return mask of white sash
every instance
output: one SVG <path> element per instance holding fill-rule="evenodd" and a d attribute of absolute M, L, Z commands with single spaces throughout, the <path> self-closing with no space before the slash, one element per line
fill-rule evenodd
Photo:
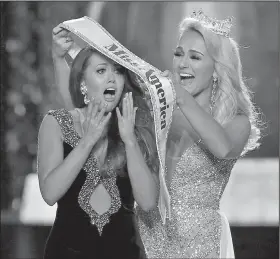
<path fill-rule="evenodd" d="M 166 144 L 168 132 L 172 121 L 172 115 L 175 102 L 175 91 L 171 80 L 160 75 L 161 71 L 146 62 L 135 55 L 123 46 L 97 22 L 86 16 L 82 18 L 63 22 L 60 26 L 72 32 L 74 37 L 77 37 L 75 46 L 69 51 L 69 55 L 74 58 L 85 44 L 91 46 L 106 56 L 130 70 L 140 77 L 148 88 L 152 103 L 155 126 L 156 140 L 158 154 L 160 162 L 160 170 L 159 174 L 160 186 L 160 192 L 158 206 L 161 216 L 164 225 L 166 221 L 166 217 L 170 218 L 170 195 L 169 195 L 165 180 L 165 166 Z"/>

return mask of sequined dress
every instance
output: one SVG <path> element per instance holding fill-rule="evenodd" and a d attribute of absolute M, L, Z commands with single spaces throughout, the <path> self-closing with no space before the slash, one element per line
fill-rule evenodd
<path fill-rule="evenodd" d="M 146 213 L 138 207 L 136 208 L 138 224 L 142 241 L 148 258 L 234 258 L 234 254 L 229 226 L 228 222 L 223 213 L 219 211 L 219 206 L 221 197 L 230 177 L 230 173 L 237 159 L 218 159 L 206 149 L 202 143 L 193 143 L 190 147 L 183 151 L 174 164 L 174 170 L 170 181 L 166 180 L 171 199 L 171 218 L 166 220 L 166 225 L 162 223 L 158 209 Z M 167 163 L 173 163 L 167 159 Z"/>
<path fill-rule="evenodd" d="M 57 207 L 56 218 L 46 244 L 45 250 L 44 259 L 99 259 L 120 258 L 127 259 L 140 258 L 141 254 L 141 243 L 139 243 L 139 234 L 135 226 L 135 216 L 133 212 L 134 199 L 129 178 L 119 176 L 114 172 L 109 172 L 109 177 L 104 178 L 99 175 L 95 159 L 91 153 L 88 159 L 72 185 L 62 198 L 57 203 Z M 50 111 L 49 114 L 55 117 L 61 129 L 63 136 L 64 157 L 66 157 L 78 143 L 80 138 L 74 128 L 72 115 L 67 111 L 63 109 Z M 89 199 L 93 191 L 102 182 L 111 197 L 111 206 L 108 211 L 101 215 L 97 214 L 92 208 L 89 203 Z"/>

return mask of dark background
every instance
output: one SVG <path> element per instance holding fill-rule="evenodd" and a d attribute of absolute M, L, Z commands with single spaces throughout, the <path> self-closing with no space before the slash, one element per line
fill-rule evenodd
<path fill-rule="evenodd" d="M 221 19 L 231 16 L 235 16 L 233 34 L 239 43 L 244 75 L 247 84 L 255 94 L 254 101 L 262 110 L 265 124 L 261 148 L 249 154 L 246 158 L 251 161 L 273 161 L 278 164 L 279 138 L 278 122 L 279 116 L 279 2 L 222 2 L 218 3 L 148 2 L 40 2 L 1 2 L 1 258 L 41 258 L 43 246 L 51 226 L 30 226 L 22 223 L 17 219 L 21 208 L 25 177 L 31 173 L 36 173 L 37 134 L 42 118 L 47 110 L 65 107 L 55 85 L 51 55 L 51 33 L 53 28 L 61 22 L 87 15 L 97 20 L 119 41 L 138 56 L 162 70 L 171 69 L 173 49 L 176 45 L 178 25 L 181 19 L 195 8 L 202 7 L 206 13 Z M 278 222 L 260 221 L 257 225 L 243 224 L 239 223 L 231 224 L 234 245 L 237 258 L 278 258 Z M 267 184 L 263 192 L 269 191 L 270 187 Z M 274 173 L 278 178 L 279 168 Z M 272 198 L 266 194 L 267 201 Z"/>

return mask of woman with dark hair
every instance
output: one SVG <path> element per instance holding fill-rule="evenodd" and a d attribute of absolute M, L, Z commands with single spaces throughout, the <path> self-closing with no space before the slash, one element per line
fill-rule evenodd
<path fill-rule="evenodd" d="M 69 92 L 75 109 L 71 110 L 62 109 L 49 111 L 42 122 L 39 133 L 38 162 L 38 172 L 41 193 L 45 201 L 51 206 L 57 203 L 57 211 L 55 221 L 47 242 L 44 258 L 49 259 L 75 258 L 79 259 L 100 258 L 141 258 L 141 245 L 137 241 L 137 232 L 135 228 L 134 208 L 134 200 L 145 212 L 155 208 L 158 197 L 158 160 L 151 116 L 148 108 L 143 99 L 143 94 L 134 77 L 128 70 L 104 56 L 92 48 L 88 47 L 82 49 L 73 61 L 69 77 Z M 57 53 L 54 46 L 53 50 L 55 62 L 62 62 L 65 52 L 62 56 Z M 53 30 L 55 43 L 59 34 L 63 32 L 59 27 Z M 57 75 L 60 81 L 62 75 Z"/>

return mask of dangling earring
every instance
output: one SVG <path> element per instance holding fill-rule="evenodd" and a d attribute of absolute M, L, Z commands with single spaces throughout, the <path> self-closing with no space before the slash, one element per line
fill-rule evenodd
<path fill-rule="evenodd" d="M 88 99 L 88 95 L 87 92 L 88 94 L 87 88 L 84 82 L 82 82 L 80 88 L 82 95 L 84 95 L 84 102 L 86 105 L 91 101 Z"/>
<path fill-rule="evenodd" d="M 210 110 L 212 115 L 213 113 L 213 109 L 215 105 L 216 100 L 215 100 L 218 83 L 218 78 L 215 76 L 213 76 L 213 80 L 212 91 L 210 101 Z"/>

